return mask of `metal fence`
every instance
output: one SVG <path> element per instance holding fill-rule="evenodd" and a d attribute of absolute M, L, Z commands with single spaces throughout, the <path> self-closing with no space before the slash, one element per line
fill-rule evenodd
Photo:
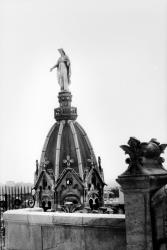
<path fill-rule="evenodd" d="M 34 206 L 34 199 L 31 193 L 31 187 L 10 187 L 4 186 L 6 187 L 0 187 L 0 250 L 4 250 L 5 248 L 5 227 L 3 217 L 3 213 L 8 210 L 15 209 L 25 208 Z"/>

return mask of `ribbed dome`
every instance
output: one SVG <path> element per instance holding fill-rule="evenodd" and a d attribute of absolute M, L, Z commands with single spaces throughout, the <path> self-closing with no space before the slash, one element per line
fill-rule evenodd
<path fill-rule="evenodd" d="M 63 171 L 67 166 L 68 163 L 83 180 L 84 170 L 88 168 L 93 164 L 95 168 L 97 165 L 96 159 L 90 142 L 87 135 L 84 130 L 79 124 L 78 122 L 71 120 L 63 120 L 58 122 L 53 125 L 48 134 L 45 141 L 41 157 L 40 166 L 47 159 L 48 163 L 52 169 L 55 176 L 55 180 L 57 180 Z"/>
<path fill-rule="evenodd" d="M 59 98 L 60 107 L 55 109 L 54 112 L 55 118 L 57 121 L 52 127 L 49 132 L 46 138 L 43 149 L 40 162 L 41 170 L 43 165 L 46 161 L 50 172 L 52 172 L 57 182 L 61 174 L 66 167 L 72 167 L 82 180 L 86 169 L 89 169 L 92 165 L 98 169 L 96 159 L 90 142 L 87 135 L 84 130 L 79 124 L 76 120 L 77 116 L 77 110 L 75 107 L 71 107 L 71 103 L 72 97 L 70 92 L 66 91 L 59 93 L 58 100 Z"/>

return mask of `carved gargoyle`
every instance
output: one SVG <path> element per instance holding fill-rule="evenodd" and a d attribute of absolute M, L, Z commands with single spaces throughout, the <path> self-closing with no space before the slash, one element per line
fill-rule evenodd
<path fill-rule="evenodd" d="M 161 157 L 160 156 L 164 151 L 167 146 L 167 144 L 161 144 L 155 139 L 154 138 L 149 141 L 148 143 L 144 142 L 142 143 L 137 139 L 134 137 L 130 137 L 129 142 L 128 140 L 128 145 L 124 145 L 120 146 L 124 151 L 126 155 L 127 154 L 130 156 L 125 161 L 128 165 L 129 163 L 129 167 L 126 172 L 133 174 L 137 174 L 141 172 L 141 168 L 143 165 L 143 159 L 149 159 L 156 160 L 157 164 L 158 162 L 161 167 L 163 161 L 165 160 Z"/>

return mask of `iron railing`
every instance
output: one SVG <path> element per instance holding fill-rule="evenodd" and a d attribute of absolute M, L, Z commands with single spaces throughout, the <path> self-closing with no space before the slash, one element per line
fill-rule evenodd
<path fill-rule="evenodd" d="M 33 207 L 34 203 L 34 199 L 31 193 L 31 187 L 20 186 L 18 187 L 12 187 L 2 186 L 4 187 L 0 187 L 0 250 L 4 250 L 5 248 L 5 227 L 3 217 L 3 213 L 8 210 L 15 209 L 25 208 L 29 207 Z"/>

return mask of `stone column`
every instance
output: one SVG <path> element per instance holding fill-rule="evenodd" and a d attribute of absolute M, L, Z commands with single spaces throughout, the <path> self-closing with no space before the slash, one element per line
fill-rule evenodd
<path fill-rule="evenodd" d="M 155 191 L 157 190 L 167 183 L 167 171 L 162 167 L 163 158 L 159 157 L 167 145 L 158 143 L 154 138 L 148 143 L 142 143 L 135 138 L 131 137 L 127 145 L 120 146 L 130 157 L 125 161 L 129 165 L 127 170 L 123 174 L 118 177 L 117 181 L 121 186 L 122 190 L 124 194 L 125 204 L 126 232 L 127 246 L 127 250 L 149 250 L 154 249 L 153 242 L 152 228 L 151 209 L 151 198 Z"/>

